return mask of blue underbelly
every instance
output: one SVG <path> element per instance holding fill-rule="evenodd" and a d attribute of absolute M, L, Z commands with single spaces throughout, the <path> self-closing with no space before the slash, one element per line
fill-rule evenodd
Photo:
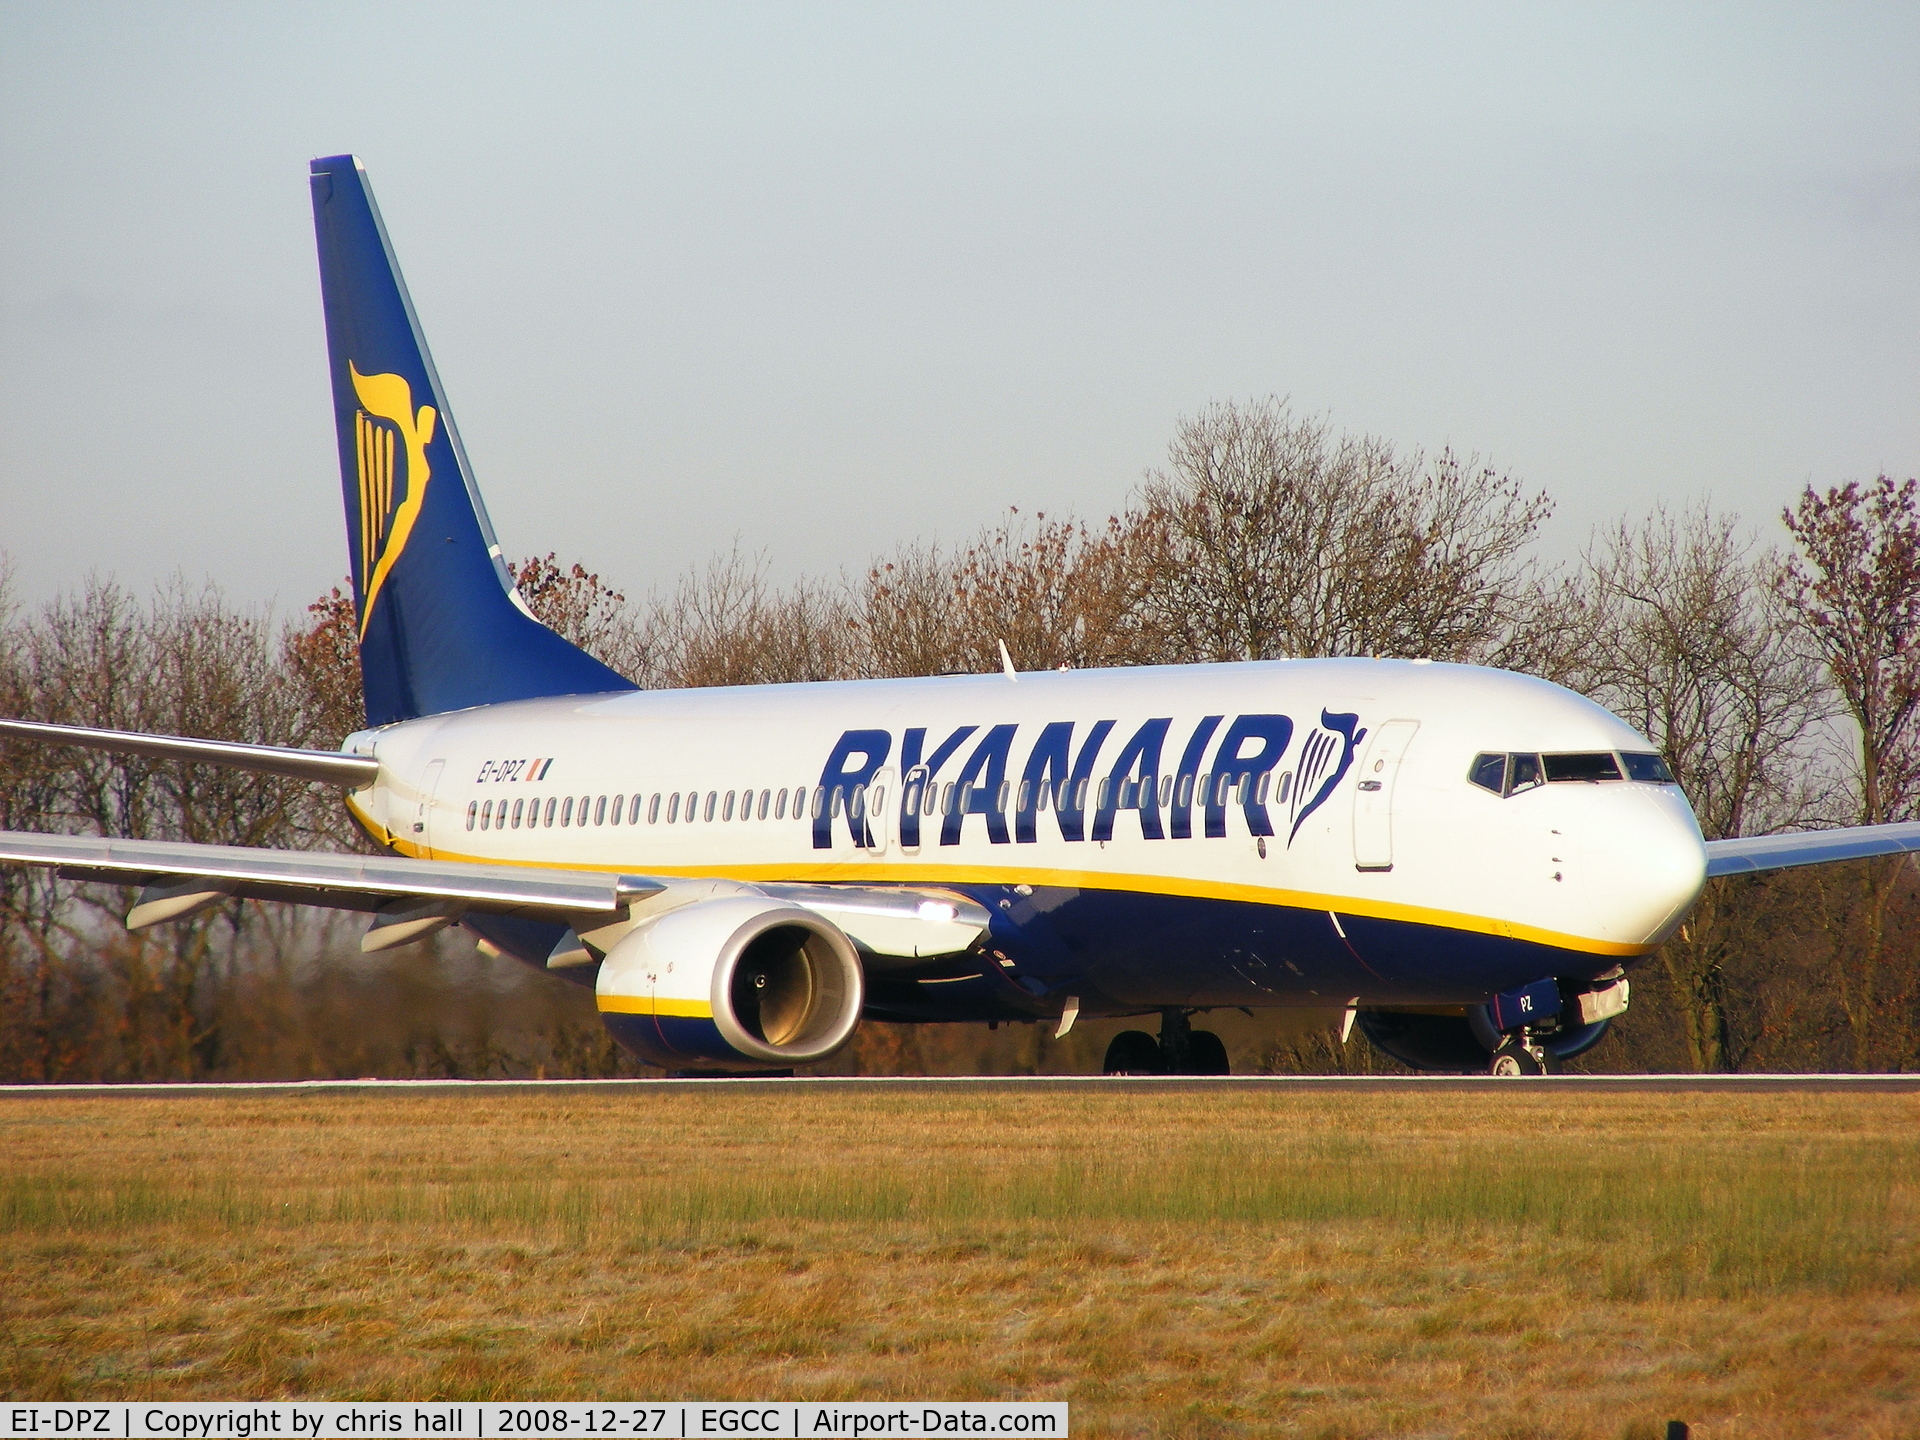
<path fill-rule="evenodd" d="M 1595 974 L 1617 963 L 1614 959 L 1512 938 L 1410 921 L 1376 919 L 1278 905 L 1122 891 L 1037 888 L 1025 897 L 1001 886 L 962 886 L 994 916 L 986 943 L 990 961 L 1012 982 L 1037 997 L 1080 994 L 1083 1007 L 1122 1009 L 1173 1005 L 1324 1006 L 1360 997 L 1364 1004 L 1450 1004 L 1474 1002 L 1544 976 Z"/>

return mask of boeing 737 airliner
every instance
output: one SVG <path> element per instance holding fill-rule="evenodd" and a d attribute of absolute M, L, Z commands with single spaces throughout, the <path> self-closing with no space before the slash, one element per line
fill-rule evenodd
<path fill-rule="evenodd" d="M 344 155 L 313 162 L 311 179 L 368 728 L 326 753 L 0 720 L 0 731 L 61 743 L 255 769 L 340 786 L 352 815 L 386 853 L 377 858 L 15 833 L 0 834 L 0 858 L 141 888 L 127 924 L 155 925 L 242 896 L 368 912 L 368 951 L 461 924 L 493 950 L 592 989 L 608 1029 L 635 1054 L 672 1069 L 781 1070 L 832 1056 L 864 1018 L 924 1022 L 1035 1021 L 1066 1031 L 1079 1016 L 1159 1016 L 1160 1036 L 1126 1030 L 1108 1052 L 1109 1072 L 1225 1073 L 1224 1047 L 1189 1018 L 1212 1007 L 1309 1007 L 1342 1013 L 1379 1047 L 1415 1067 L 1533 1075 L 1592 1045 L 1627 1004 L 1628 972 L 1680 925 L 1708 876 L 1920 849 L 1920 824 L 1709 842 L 1648 739 L 1589 699 L 1522 674 L 1415 660 L 1340 659 L 645 692 L 535 621 L 508 575 L 362 167 Z"/>

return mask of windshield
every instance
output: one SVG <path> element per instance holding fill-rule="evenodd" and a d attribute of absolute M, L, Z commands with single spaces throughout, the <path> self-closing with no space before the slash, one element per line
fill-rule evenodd
<path fill-rule="evenodd" d="M 1495 795 L 1510 796 L 1547 784 L 1622 782 L 1675 784 L 1673 773 L 1658 753 L 1597 751 L 1593 752 L 1481 752 L 1474 757 L 1467 775 L 1470 783 Z"/>

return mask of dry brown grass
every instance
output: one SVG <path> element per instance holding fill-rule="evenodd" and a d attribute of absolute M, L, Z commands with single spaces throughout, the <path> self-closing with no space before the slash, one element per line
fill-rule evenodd
<path fill-rule="evenodd" d="M 230 1098 L 0 1101 L 0 1390 L 30 1398 L 309 1396 L 1067 1398 L 1079 1435 L 1655 1437 L 1669 1416 L 1693 1421 L 1696 1436 L 1920 1435 L 1920 1252 L 1916 1252 L 1920 1098 L 1898 1095 L 1366 1094 L 800 1091 L 735 1087 L 607 1093 L 376 1093 Z"/>

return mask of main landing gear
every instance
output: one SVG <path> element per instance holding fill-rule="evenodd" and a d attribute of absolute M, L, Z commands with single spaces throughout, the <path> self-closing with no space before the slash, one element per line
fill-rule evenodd
<path fill-rule="evenodd" d="M 1141 1030 L 1122 1031 L 1109 1043 L 1102 1072 L 1109 1075 L 1229 1075 L 1230 1067 L 1224 1043 L 1213 1032 L 1191 1029 L 1189 1020 L 1194 1011 L 1173 1007 L 1163 1009 L 1159 1040 Z"/>

